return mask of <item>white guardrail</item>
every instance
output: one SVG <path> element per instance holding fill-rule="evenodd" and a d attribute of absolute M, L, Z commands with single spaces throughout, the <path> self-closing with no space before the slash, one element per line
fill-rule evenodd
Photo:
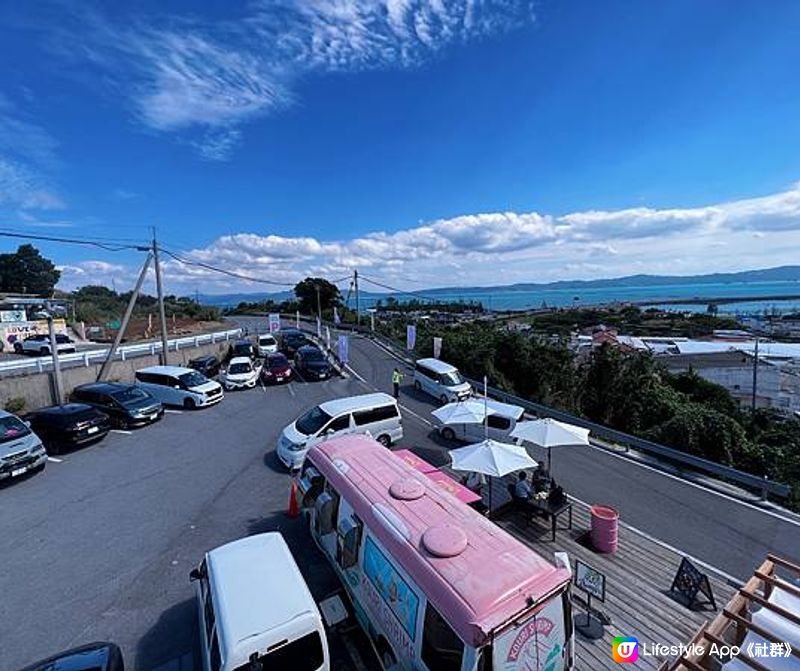
<path fill-rule="evenodd" d="M 183 348 L 228 341 L 241 335 L 241 329 L 231 329 L 229 330 L 171 339 L 167 341 L 168 351 L 178 351 Z M 52 370 L 53 366 L 52 356 L 43 356 L 33 357 L 21 356 L 18 358 L 0 362 L 0 374 L 23 371 L 31 373 L 40 373 Z M 93 349 L 80 352 L 59 354 L 59 362 L 62 367 L 88 366 L 100 363 L 107 357 L 110 347 L 98 349 Z M 122 361 L 139 356 L 154 355 L 162 351 L 162 342 L 157 341 L 138 343 L 127 345 L 120 345 L 115 353 L 113 360 Z"/>

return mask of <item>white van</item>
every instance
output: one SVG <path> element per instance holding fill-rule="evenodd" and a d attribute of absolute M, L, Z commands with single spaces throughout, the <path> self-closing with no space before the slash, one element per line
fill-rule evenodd
<path fill-rule="evenodd" d="M 197 371 L 189 368 L 173 366 L 153 366 L 138 370 L 135 374 L 136 384 L 163 403 L 169 405 L 182 406 L 187 409 L 193 409 L 212 405 L 222 400 L 224 396 L 222 388 L 218 382 L 210 380 Z"/>
<path fill-rule="evenodd" d="M 278 343 L 275 337 L 270 334 L 263 334 L 258 336 L 257 345 L 257 350 L 258 356 L 263 358 L 272 353 L 276 353 L 278 350 Z"/>
<path fill-rule="evenodd" d="M 488 409 L 494 413 L 487 416 L 489 438 L 501 442 L 509 442 L 509 436 L 523 416 L 525 410 L 519 406 L 503 403 L 487 398 L 485 402 Z M 464 423 L 436 426 L 439 432 L 446 440 L 459 440 L 472 443 L 483 441 L 486 436 L 486 426 L 482 423 Z M 484 403 L 484 399 L 479 397 L 478 402 Z"/>
<path fill-rule="evenodd" d="M 370 434 L 386 447 L 403 438 L 401 418 L 396 399 L 386 393 L 373 393 L 328 401 L 314 407 L 283 429 L 278 441 L 277 454 L 284 465 L 291 469 L 299 469 L 302 465 L 308 450 L 315 444 L 332 437 L 347 434 Z"/>
<path fill-rule="evenodd" d="M 416 390 L 423 391 L 436 398 L 443 404 L 450 402 L 464 400 L 472 394 L 472 388 L 463 378 L 457 368 L 436 358 L 425 358 L 417 360 L 415 367 L 414 380 L 414 386 Z"/>
<path fill-rule="evenodd" d="M 251 669 L 285 669 L 295 671 L 328 671 L 330 667 L 328 647 L 321 617 L 314 600 L 281 534 L 276 531 L 248 537 L 227 544 L 208 552 L 199 567 L 190 572 L 190 580 L 196 581 L 203 671 L 247 671 Z"/>

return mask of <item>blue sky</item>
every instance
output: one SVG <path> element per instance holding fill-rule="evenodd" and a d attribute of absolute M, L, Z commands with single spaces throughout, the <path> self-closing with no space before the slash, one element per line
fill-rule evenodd
<path fill-rule="evenodd" d="M 292 283 L 310 273 L 340 278 L 357 266 L 362 273 L 401 288 L 617 276 L 641 272 L 676 274 L 735 270 L 796 262 L 800 248 L 800 8 L 799 2 L 624 2 L 489 0 L 273 0 L 252 3 L 140 2 L 120 10 L 119 3 L 0 3 L 0 227 L 33 234 L 143 239 L 154 225 L 165 245 L 191 259 L 279 282 Z M 43 243 L 38 245 L 63 268 L 63 285 L 132 283 L 139 255 Z M 170 260 L 165 266 L 170 291 L 219 293 L 265 289 Z"/>

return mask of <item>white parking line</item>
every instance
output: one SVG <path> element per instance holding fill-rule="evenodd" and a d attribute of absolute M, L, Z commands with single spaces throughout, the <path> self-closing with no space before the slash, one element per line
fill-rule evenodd
<path fill-rule="evenodd" d="M 183 414 L 183 411 L 170 409 L 165 409 L 164 411 L 165 413 L 174 414 Z"/>
<path fill-rule="evenodd" d="M 47 461 L 49 462 L 58 463 L 62 463 L 63 461 L 64 460 L 60 459 L 54 457 L 48 456 Z"/>
<path fill-rule="evenodd" d="M 290 383 L 287 385 L 288 389 L 288 390 L 291 396 L 295 397 L 296 395 L 296 393 L 294 389 L 294 385 Z"/>
<path fill-rule="evenodd" d="M 111 429 L 110 433 L 126 435 L 131 435 L 133 431 L 117 429 Z"/>

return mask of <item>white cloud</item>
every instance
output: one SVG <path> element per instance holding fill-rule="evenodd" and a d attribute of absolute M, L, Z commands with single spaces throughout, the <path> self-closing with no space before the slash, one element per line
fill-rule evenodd
<path fill-rule="evenodd" d="M 63 201 L 45 182 L 44 178 L 23 162 L 0 156 L 0 206 L 8 205 L 25 209 L 44 210 L 62 209 L 66 206 Z"/>
<path fill-rule="evenodd" d="M 208 246 L 183 253 L 187 258 L 250 276 L 292 284 L 308 274 L 336 278 L 347 275 L 356 267 L 366 275 L 406 289 L 433 286 L 541 281 L 623 275 L 644 271 L 664 274 L 713 272 L 794 263 L 800 253 L 800 182 L 784 192 L 765 197 L 683 209 L 632 208 L 613 211 L 585 211 L 556 216 L 533 212 L 482 213 L 437 220 L 392 233 L 379 231 L 351 239 L 323 241 L 312 237 L 290 237 L 242 233 L 220 237 Z M 203 268 L 185 266 L 171 259 L 164 264 L 169 282 L 192 291 L 197 285 L 209 291 L 266 290 L 264 285 L 239 281 Z M 763 236 L 753 245 L 754 233 Z"/>
<path fill-rule="evenodd" d="M 97 11 L 78 10 L 79 27 L 60 30 L 61 40 L 68 33 L 67 43 L 57 45 L 61 55 L 69 54 L 101 68 L 122 94 L 130 99 L 136 115 L 147 127 L 160 132 L 176 132 L 206 160 L 227 160 L 241 139 L 240 125 L 256 117 L 265 115 L 290 103 L 295 80 L 313 71 L 350 71 L 418 65 L 449 45 L 460 44 L 509 30 L 532 20 L 530 0 L 265 0 L 249 5 L 242 17 L 212 21 L 166 15 L 114 24 Z"/>

